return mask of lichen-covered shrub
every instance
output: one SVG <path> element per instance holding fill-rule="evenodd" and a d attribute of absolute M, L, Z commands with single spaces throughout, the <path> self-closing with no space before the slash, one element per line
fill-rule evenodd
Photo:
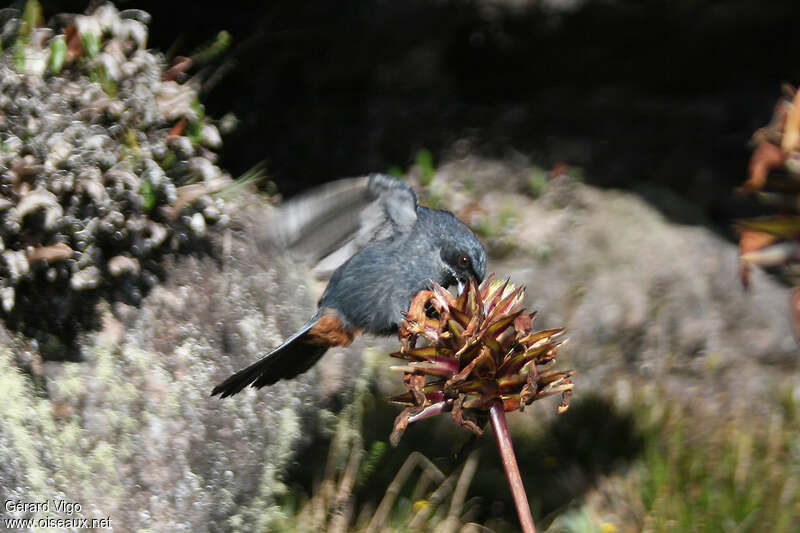
<path fill-rule="evenodd" d="M 86 15 L 59 15 L 50 25 L 42 24 L 38 2 L 29 1 L 23 13 L 5 9 L 0 16 L 0 213 L 0 314 L 9 326 L 39 336 L 67 341 L 94 319 L 94 305 L 100 296 L 135 304 L 159 280 L 159 260 L 166 253 L 182 253 L 208 249 L 207 227 L 226 223 L 225 204 L 216 194 L 230 183 L 230 177 L 215 166 L 216 157 L 212 150 L 221 146 L 220 135 L 199 104 L 192 83 L 178 84 L 167 72 L 163 55 L 146 49 L 148 15 L 140 10 L 119 11 L 109 3 Z"/>

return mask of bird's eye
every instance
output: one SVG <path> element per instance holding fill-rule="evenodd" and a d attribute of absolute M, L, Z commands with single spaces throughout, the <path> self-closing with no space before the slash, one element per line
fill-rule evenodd
<path fill-rule="evenodd" d="M 464 254 L 462 254 L 458 256 L 458 265 L 463 268 L 465 268 L 469 266 L 471 262 L 469 257 Z"/>

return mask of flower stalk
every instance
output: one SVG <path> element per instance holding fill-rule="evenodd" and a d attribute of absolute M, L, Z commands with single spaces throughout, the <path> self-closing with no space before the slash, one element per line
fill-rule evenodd
<path fill-rule="evenodd" d="M 489 415 L 498 448 L 520 521 L 523 533 L 535 533 L 536 531 L 528 501 L 515 455 L 502 403 L 497 399 L 489 406 Z"/>
<path fill-rule="evenodd" d="M 404 360 L 406 364 L 394 368 L 401 371 L 406 392 L 390 399 L 407 407 L 397 416 L 390 440 L 395 445 L 409 424 L 448 411 L 457 424 L 480 435 L 488 420 L 492 425 L 524 533 L 536 532 L 513 449 L 504 411 L 522 410 L 536 400 L 556 394 L 563 395 L 558 412 L 566 411 L 574 385 L 570 378 L 575 371 L 557 371 L 552 369 L 558 349 L 563 344 L 562 329 L 533 330 L 534 313 L 527 315 L 521 307 L 525 289 L 490 277 L 479 285 L 472 280 L 458 297 L 434 283 L 415 297 L 400 329 L 401 350 L 391 355 Z"/>

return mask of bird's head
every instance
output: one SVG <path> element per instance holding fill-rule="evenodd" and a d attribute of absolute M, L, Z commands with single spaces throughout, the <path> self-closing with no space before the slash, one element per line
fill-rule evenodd
<path fill-rule="evenodd" d="M 452 216 L 452 221 L 447 224 L 447 232 L 443 234 L 441 249 L 441 257 L 444 263 L 444 271 L 441 275 L 446 286 L 457 285 L 460 293 L 465 285 L 470 279 L 474 279 L 479 283 L 483 280 L 486 272 L 487 257 L 484 247 L 472 231 Z"/>

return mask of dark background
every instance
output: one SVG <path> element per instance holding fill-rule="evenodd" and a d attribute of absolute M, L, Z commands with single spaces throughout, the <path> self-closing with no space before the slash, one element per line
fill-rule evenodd
<path fill-rule="evenodd" d="M 422 1 L 171 2 L 144 0 L 117 3 L 119 9 L 140 8 L 153 14 L 149 46 L 187 56 L 222 30 L 232 33 L 233 43 L 217 82 L 205 88 L 206 111 L 217 118 L 231 111 L 240 119 L 239 128 L 223 140 L 222 164 L 235 176 L 266 159 L 268 175 L 286 196 L 319 181 L 409 165 L 420 148 L 429 148 L 438 164 L 457 140 L 468 139 L 472 152 L 548 167 L 560 161 L 582 168 L 589 183 L 637 190 L 679 222 L 705 223 L 728 233 L 732 218 L 756 212 L 750 200 L 734 196 L 732 189 L 745 179 L 751 133 L 769 120 L 782 82 L 800 83 L 798 2 L 791 0 L 756 1 L 616 0 L 579 2 L 571 10 L 556 10 L 536 2 Z M 45 14 L 84 8 L 75 2 L 45 2 Z"/>

